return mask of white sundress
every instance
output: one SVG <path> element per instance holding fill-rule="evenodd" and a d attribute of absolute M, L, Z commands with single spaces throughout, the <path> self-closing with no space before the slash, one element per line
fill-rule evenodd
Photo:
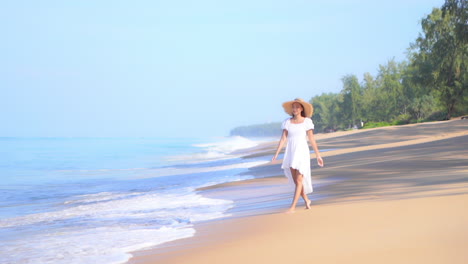
<path fill-rule="evenodd" d="M 307 131 L 314 128 L 314 124 L 310 118 L 306 118 L 302 123 L 298 124 L 291 123 L 290 117 L 282 122 L 282 129 L 286 129 L 288 131 L 287 144 L 281 168 L 282 168 L 290 184 L 294 185 L 294 183 L 290 169 L 293 168 L 299 171 L 303 176 L 303 186 L 305 195 L 313 192 L 310 167 L 310 152 L 307 139 Z"/>

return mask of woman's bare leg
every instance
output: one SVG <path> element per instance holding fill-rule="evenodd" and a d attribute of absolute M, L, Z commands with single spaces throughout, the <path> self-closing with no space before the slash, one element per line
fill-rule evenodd
<path fill-rule="evenodd" d="M 304 191 L 304 187 L 303 185 L 301 193 L 301 197 L 302 197 L 305 203 L 306 207 L 306 209 L 310 209 L 311 207 L 311 201 L 305 193 Z M 300 172 L 296 170 L 297 174 L 298 173 Z"/>
<path fill-rule="evenodd" d="M 299 198 L 303 192 L 303 185 L 302 181 L 303 177 L 304 176 L 297 171 L 297 170 L 290 168 L 294 182 L 296 186 L 293 201 L 291 205 L 291 206 L 286 213 L 293 213 L 295 210 L 295 208 Z"/>
<path fill-rule="evenodd" d="M 302 184 L 301 196 L 304 201 L 305 205 L 306 205 L 306 209 L 310 209 L 311 202 L 309 198 L 304 192 L 304 184 Z M 304 178 L 304 176 L 300 174 L 299 175 L 299 171 L 295 169 L 291 169 L 291 173 L 293 176 L 294 182 L 296 185 L 297 183 L 297 177 L 294 176 L 295 174 L 296 176 L 301 175 L 302 177 L 303 180 Z"/>
<path fill-rule="evenodd" d="M 306 209 L 310 209 L 311 207 L 311 200 L 307 198 L 309 197 L 304 193 L 304 188 L 302 188 L 301 195 L 306 205 Z"/>

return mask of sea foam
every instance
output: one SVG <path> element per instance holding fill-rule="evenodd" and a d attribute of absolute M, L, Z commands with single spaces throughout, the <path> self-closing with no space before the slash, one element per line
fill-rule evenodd
<path fill-rule="evenodd" d="M 183 161 L 187 163 L 195 163 L 203 161 L 216 160 L 227 159 L 231 158 L 240 157 L 240 155 L 234 155 L 233 153 L 238 150 L 251 148 L 256 146 L 265 141 L 263 140 L 253 140 L 239 136 L 234 136 L 230 137 L 219 138 L 213 142 L 209 143 L 194 144 L 192 145 L 200 150 L 195 153 L 188 155 L 182 155 L 166 157 L 168 161 Z"/>
<path fill-rule="evenodd" d="M 196 222 L 223 217 L 226 210 L 232 207 L 232 201 L 207 198 L 196 193 L 188 187 L 180 190 L 175 190 L 165 193 L 128 193 L 124 194 L 106 192 L 90 195 L 82 195 L 70 198 L 61 205 L 57 205 L 57 210 L 33 214 L 0 220 L 0 229 L 22 229 L 30 232 L 27 240 L 13 238 L 4 240 L 0 248 L 3 256 L 9 256 L 1 263 L 123 263 L 129 259 L 130 252 L 154 246 L 165 242 L 192 236 L 196 233 L 192 226 Z"/>
<path fill-rule="evenodd" d="M 230 216 L 229 209 L 235 206 L 232 201 L 204 197 L 196 188 L 228 182 L 250 179 L 254 177 L 245 174 L 248 168 L 268 162 L 258 159 L 245 160 L 231 153 L 237 150 L 256 146 L 259 142 L 240 137 L 230 137 L 202 144 L 198 141 L 139 139 L 62 139 L 52 140 L 32 139 L 22 148 L 15 147 L 16 141 L 9 142 L 11 155 L 7 156 L 10 167 L 0 169 L 3 175 L 8 175 L 0 186 L 0 241 L 0 263 L 86 264 L 91 263 L 113 264 L 126 262 L 131 256 L 131 252 L 156 246 L 166 242 L 193 236 L 195 232 L 194 223 Z M 28 163 L 19 158 L 29 156 Z M 168 156 L 173 157 L 173 161 L 163 160 Z M 50 160 L 43 157 L 55 157 Z"/>

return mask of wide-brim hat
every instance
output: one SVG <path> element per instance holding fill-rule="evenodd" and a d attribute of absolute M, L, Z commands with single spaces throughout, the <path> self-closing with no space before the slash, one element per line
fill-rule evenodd
<path fill-rule="evenodd" d="M 283 107 L 286 113 L 287 113 L 290 115 L 292 115 L 292 107 L 293 103 L 297 103 L 301 104 L 304 110 L 306 117 L 312 117 L 313 113 L 313 106 L 309 103 L 299 98 L 297 98 L 292 101 L 289 101 L 282 104 Z"/>

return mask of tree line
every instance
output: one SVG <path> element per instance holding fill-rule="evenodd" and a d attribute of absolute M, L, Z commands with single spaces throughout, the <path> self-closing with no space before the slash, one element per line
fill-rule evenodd
<path fill-rule="evenodd" d="M 313 118 L 317 132 L 323 132 L 364 126 L 369 127 L 390 124 L 403 124 L 428 121 L 449 119 L 453 116 L 468 113 L 468 73 L 467 69 L 468 59 L 468 9 L 467 0 L 447 0 L 441 8 L 434 8 L 431 13 L 421 21 L 422 32 L 408 50 L 408 56 L 406 61 L 398 62 L 391 60 L 384 65 L 380 65 L 376 77 L 366 72 L 360 82 L 354 74 L 347 75 L 342 78 L 343 87 L 340 93 L 326 93 L 313 97 L 310 101 L 315 107 Z"/>
<path fill-rule="evenodd" d="M 354 128 L 404 124 L 437 120 L 446 120 L 452 117 L 468 113 L 468 0 L 446 0 L 441 8 L 433 8 L 432 12 L 421 20 L 422 31 L 408 49 L 407 60 L 398 62 L 393 59 L 384 64 L 379 66 L 377 75 L 373 76 L 369 73 L 365 73 L 361 81 L 354 73 L 342 77 L 343 88 L 339 93 L 325 93 L 311 98 L 310 103 L 315 107 L 313 118 L 316 132 L 326 132 Z M 264 135 L 278 135 L 279 124 L 272 123 L 233 129 L 230 135 L 257 136 L 255 130 Z"/>

